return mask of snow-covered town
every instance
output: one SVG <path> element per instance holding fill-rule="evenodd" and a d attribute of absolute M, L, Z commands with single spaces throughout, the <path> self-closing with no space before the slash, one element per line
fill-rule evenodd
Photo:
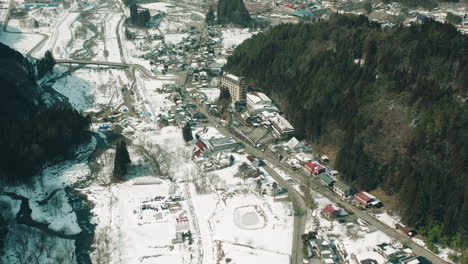
<path fill-rule="evenodd" d="M 121 1 L 58 1 L 2 0 L 0 4 L 0 20 L 4 22 L 0 41 L 24 54 L 39 59 L 50 49 L 56 61 L 55 67 L 40 80 L 64 96 L 75 109 L 91 118 L 92 140 L 74 151 L 73 159 L 61 159 L 49 165 L 27 185 L 3 186 L 0 195 L 2 213 L 13 219 L 21 214 L 28 214 L 28 224 L 12 223 L 4 240 L 5 252 L 0 255 L 0 263 L 243 263 L 329 263 L 384 264 L 451 263 L 449 256 L 460 253 L 442 247 L 435 253 L 430 251 L 416 231 L 402 224 L 399 218 L 376 194 L 354 189 L 340 178 L 341 173 L 333 168 L 333 157 L 309 143 L 296 139 L 294 127 L 275 102 L 265 94 L 246 87 L 245 77 L 224 72 L 223 68 L 234 49 L 244 41 L 263 31 L 262 27 L 209 26 L 205 21 L 207 1 L 143 1 L 136 12 L 149 12 L 150 17 L 146 27 L 135 26 L 127 21 L 131 11 Z M 255 18 L 272 24 L 299 22 L 301 18 L 293 8 L 302 4 L 280 1 L 271 6 L 262 2 L 245 3 L 250 11 L 257 10 Z M 130 161 L 125 179 L 115 179 L 116 142 L 125 141 Z M 327 8 L 331 3 L 320 1 L 314 9 Z M 466 12 L 466 7 L 453 12 Z"/>

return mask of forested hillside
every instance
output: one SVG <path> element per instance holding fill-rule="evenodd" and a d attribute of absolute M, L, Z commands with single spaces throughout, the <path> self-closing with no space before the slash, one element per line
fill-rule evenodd
<path fill-rule="evenodd" d="M 49 87 L 39 87 L 36 81 L 53 68 L 55 62 L 51 54 L 47 53 L 44 59 L 36 60 L 24 57 L 19 53 L 0 43 L 0 58 L 2 62 L 0 66 L 0 88 L 2 95 L 2 102 L 0 106 L 0 182 L 26 182 L 34 173 L 39 171 L 46 162 L 63 155 L 75 146 L 89 139 L 89 131 L 90 119 L 73 110 L 65 98 Z"/>
<path fill-rule="evenodd" d="M 404 222 L 420 230 L 432 242 L 458 247 L 468 248 L 468 177 L 467 173 L 468 155 L 468 107 L 466 102 L 468 93 L 468 37 L 459 34 L 453 26 L 432 21 L 409 27 L 381 28 L 378 24 L 369 22 L 365 16 L 339 16 L 314 24 L 283 24 L 263 33 L 256 35 L 239 46 L 228 60 L 226 71 L 246 76 L 252 86 L 266 93 L 279 103 L 281 109 L 296 128 L 298 136 L 314 142 L 336 146 L 339 150 L 335 166 L 343 173 L 344 180 L 359 188 L 370 190 L 381 187 L 388 193 L 399 197 L 401 212 Z"/>

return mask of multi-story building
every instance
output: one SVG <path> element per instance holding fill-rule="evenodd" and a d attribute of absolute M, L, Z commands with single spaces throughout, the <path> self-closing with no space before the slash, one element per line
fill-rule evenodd
<path fill-rule="evenodd" d="M 222 76 L 221 83 L 221 88 L 226 88 L 229 92 L 233 102 L 238 102 L 242 104 L 245 104 L 246 85 L 246 81 L 244 77 L 239 77 L 232 74 L 225 74 Z"/>

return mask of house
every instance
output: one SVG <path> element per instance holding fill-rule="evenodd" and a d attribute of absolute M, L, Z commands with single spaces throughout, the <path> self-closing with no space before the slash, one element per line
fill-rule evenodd
<path fill-rule="evenodd" d="M 356 205 L 357 206 L 365 208 L 372 208 L 370 207 L 379 208 L 383 206 L 383 205 L 380 200 L 379 200 L 374 196 L 366 192 L 363 191 L 358 193 L 353 197 L 352 203 Z"/>
<path fill-rule="evenodd" d="M 309 172 L 312 175 L 317 175 L 321 173 L 325 172 L 325 168 L 318 163 L 316 162 L 307 161 L 304 165 L 305 170 Z"/>
<path fill-rule="evenodd" d="M 297 140 L 297 138 L 293 137 L 288 141 L 289 142 L 285 145 L 292 150 L 297 150 L 306 148 L 305 147 L 305 145 Z"/>
<path fill-rule="evenodd" d="M 391 258 L 390 257 L 388 263 L 393 264 L 419 264 L 421 263 L 416 257 L 412 256 L 399 255 L 399 256 Z"/>
<path fill-rule="evenodd" d="M 199 141 L 195 143 L 195 146 L 192 157 L 195 158 L 199 157 L 201 154 L 207 150 L 208 150 L 208 146 L 203 142 L 201 141 Z"/>
<path fill-rule="evenodd" d="M 390 245 L 386 243 L 381 243 L 376 246 L 375 251 L 376 251 L 380 254 L 387 259 L 399 255 L 401 255 L 401 252 Z"/>
<path fill-rule="evenodd" d="M 331 205 L 333 204 L 329 204 L 324 207 L 321 212 L 324 217 L 330 220 L 335 218 L 339 216 L 339 210 Z"/>
<path fill-rule="evenodd" d="M 250 155 L 248 156 L 247 157 L 247 158 L 250 162 L 253 167 L 257 168 L 261 165 L 260 164 L 259 160 L 255 157 L 251 155 Z"/>
<path fill-rule="evenodd" d="M 246 163 L 244 163 L 239 166 L 238 172 L 235 176 L 245 179 L 248 178 L 254 178 L 260 175 L 260 171 L 256 170 L 250 166 Z"/>
<path fill-rule="evenodd" d="M 223 71 L 222 70 L 223 65 L 219 63 L 215 62 L 212 62 L 212 63 L 208 65 L 208 67 L 209 71 L 215 74 L 219 74 Z"/>
<path fill-rule="evenodd" d="M 176 232 L 182 232 L 190 230 L 189 223 L 188 217 L 184 216 L 183 216 L 176 218 Z"/>
<path fill-rule="evenodd" d="M 278 114 L 269 120 L 273 129 L 274 135 L 280 138 L 287 138 L 292 137 L 295 131 L 293 126 L 282 116 Z"/>
<path fill-rule="evenodd" d="M 270 196 L 272 196 L 279 195 L 282 188 L 280 188 L 276 182 L 272 182 L 265 184 L 263 188 L 263 192 Z"/>
<path fill-rule="evenodd" d="M 313 239 L 309 242 L 311 246 L 311 247 L 315 249 L 322 260 L 323 263 L 338 264 L 339 262 L 338 258 L 335 252 L 335 248 L 333 244 L 330 242 L 324 239 L 325 238 L 318 237 L 317 239 Z"/>
<path fill-rule="evenodd" d="M 351 196 L 352 194 L 352 188 L 343 182 L 342 181 L 338 181 L 334 183 L 333 187 L 333 191 L 342 198 L 345 199 Z"/>
<path fill-rule="evenodd" d="M 319 178 L 322 184 L 324 184 L 326 186 L 332 187 L 335 181 L 334 179 L 330 177 L 330 175 L 326 173 L 322 173 L 318 175 Z"/>

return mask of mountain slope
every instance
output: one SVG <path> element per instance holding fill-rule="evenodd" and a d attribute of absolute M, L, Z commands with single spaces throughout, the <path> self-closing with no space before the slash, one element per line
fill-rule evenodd
<path fill-rule="evenodd" d="M 267 32 L 256 35 L 239 46 L 228 60 L 226 67 L 227 71 L 246 76 L 252 85 L 275 99 L 296 128 L 298 136 L 316 142 L 335 145 L 339 150 L 335 166 L 344 173 L 343 178 L 357 187 L 368 190 L 381 187 L 390 194 L 398 195 L 404 221 L 428 236 L 428 241 L 451 245 L 457 247 L 468 247 L 468 196 L 466 163 L 468 165 L 468 108 L 466 102 L 468 87 L 468 37 L 460 34 L 452 26 L 431 21 L 409 27 L 381 28 L 378 24 L 370 22 L 365 17 L 339 16 L 314 24 L 280 25 Z"/>
<path fill-rule="evenodd" d="M 0 180 L 20 182 L 27 180 L 44 165 L 47 161 L 62 155 L 75 146 L 83 142 L 89 138 L 88 128 L 90 123 L 89 119 L 72 109 L 66 98 L 47 86 L 38 86 L 38 80 L 53 68 L 54 61 L 50 54 L 40 61 L 25 57 L 18 52 L 0 43 L 0 58 L 2 62 L 0 66 L 0 77 L 2 100 L 0 107 L 0 120 L 3 124 L 0 128 Z"/>

